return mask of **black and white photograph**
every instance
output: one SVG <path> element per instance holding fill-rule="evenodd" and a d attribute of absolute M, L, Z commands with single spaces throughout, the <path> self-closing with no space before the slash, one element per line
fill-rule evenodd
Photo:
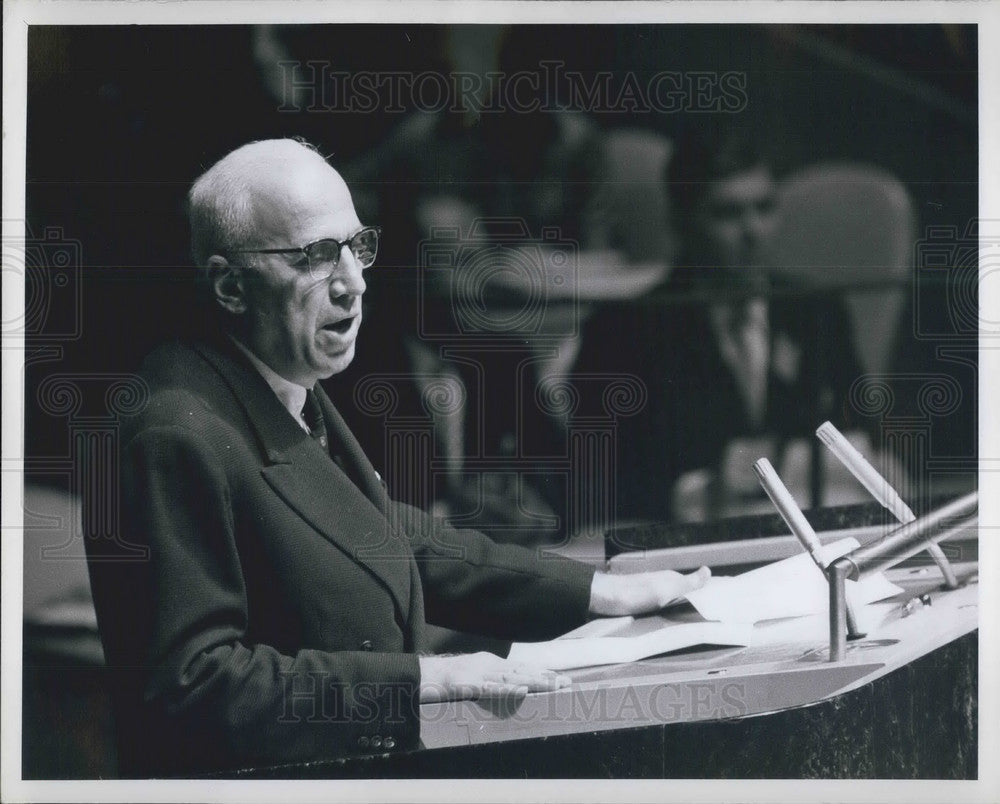
<path fill-rule="evenodd" d="M 4 7 L 3 416 L 3 800 L 305 800 L 996 801 L 996 505 L 996 273 L 1000 268 L 1000 208 L 996 206 L 998 8 L 988 3 L 476 3 L 20 2 Z"/>

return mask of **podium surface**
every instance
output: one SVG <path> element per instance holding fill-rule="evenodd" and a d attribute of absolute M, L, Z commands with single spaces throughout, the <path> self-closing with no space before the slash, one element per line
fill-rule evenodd
<path fill-rule="evenodd" d="M 828 626 L 825 614 L 755 628 L 755 643 L 749 646 L 691 649 L 627 664 L 563 671 L 573 679 L 572 686 L 555 692 L 532 694 L 511 708 L 474 701 L 448 702 L 421 706 L 422 742 L 427 749 L 672 723 L 719 720 L 761 715 L 791 708 L 812 705 L 866 685 L 976 630 L 978 623 L 978 588 L 967 580 L 977 572 L 974 564 L 955 564 L 956 572 L 967 582 L 957 590 L 945 590 L 936 568 L 904 569 L 887 573 L 890 580 L 905 589 L 902 595 L 872 606 L 879 614 L 879 626 L 863 638 L 849 643 L 845 660 L 829 663 Z M 929 603 L 918 602 L 929 594 Z"/>
<path fill-rule="evenodd" d="M 975 778 L 977 771 L 978 570 L 976 532 L 965 531 L 942 544 L 962 585 L 948 590 L 938 569 L 924 553 L 885 573 L 903 592 L 868 608 L 868 634 L 849 643 L 844 660 L 829 662 L 829 624 L 825 614 L 756 625 L 752 643 L 745 647 L 700 646 L 631 663 L 566 671 L 573 683 L 560 691 L 530 694 L 518 701 L 454 701 L 421 705 L 421 750 L 247 771 L 236 776 L 287 778 L 558 778 Z M 792 535 L 752 538 L 612 555 L 606 566 L 614 573 L 659 568 L 687 570 L 705 563 L 721 576 L 796 554 L 802 549 Z M 819 533 L 825 543 L 851 534 L 863 544 L 885 535 L 887 526 L 866 524 Z"/>

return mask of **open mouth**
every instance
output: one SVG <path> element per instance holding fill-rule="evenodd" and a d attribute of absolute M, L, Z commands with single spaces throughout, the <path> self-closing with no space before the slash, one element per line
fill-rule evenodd
<path fill-rule="evenodd" d="M 342 335 L 347 333 L 350 329 L 354 320 L 354 317 L 350 317 L 334 323 L 330 323 L 323 326 L 322 329 Z"/>

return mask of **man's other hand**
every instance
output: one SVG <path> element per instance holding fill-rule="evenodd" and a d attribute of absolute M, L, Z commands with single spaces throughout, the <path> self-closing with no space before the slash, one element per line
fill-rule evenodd
<path fill-rule="evenodd" d="M 427 703 L 446 700 L 492 698 L 523 698 L 528 692 L 551 691 L 570 685 L 572 679 L 556 672 L 517 662 L 511 662 L 487 651 L 471 654 L 444 656 L 423 656 L 419 658 L 421 676 L 420 691 L 420 703 Z"/>
<path fill-rule="evenodd" d="M 670 570 L 618 575 L 597 572 L 593 577 L 589 610 L 592 615 L 609 616 L 637 615 L 657 611 L 688 593 L 703 586 L 711 575 L 709 568 L 703 566 L 697 571 L 686 575 Z"/>

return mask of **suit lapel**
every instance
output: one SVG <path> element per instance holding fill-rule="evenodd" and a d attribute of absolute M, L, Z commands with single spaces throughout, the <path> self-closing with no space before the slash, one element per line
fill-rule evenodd
<path fill-rule="evenodd" d="M 326 395 L 319 388 L 317 394 L 332 437 L 344 449 L 345 469 L 338 467 L 320 445 L 299 427 L 260 374 L 235 347 L 226 343 L 198 344 L 195 349 L 219 372 L 246 413 L 251 428 L 260 445 L 264 459 L 261 475 L 274 491 L 312 527 L 381 582 L 393 597 L 403 622 L 407 621 L 410 609 L 412 552 L 407 541 L 394 531 L 385 515 L 386 498 L 374 469 L 364 456 L 360 446 Z"/>
<path fill-rule="evenodd" d="M 400 511 L 411 509 L 392 506 L 385 483 L 370 462 L 356 438 L 321 386 L 317 384 L 315 392 L 325 419 L 331 446 L 339 446 L 343 459 L 343 470 L 383 515 L 381 521 L 387 541 L 379 544 L 367 544 L 359 548 L 358 555 L 361 561 L 391 561 L 391 570 L 402 585 L 407 572 L 410 608 L 406 615 L 410 626 L 408 649 L 419 650 L 423 640 L 422 631 L 424 616 L 422 584 L 407 534 L 407 523 L 399 520 Z"/>
<path fill-rule="evenodd" d="M 388 500 L 385 488 L 379 475 L 370 462 L 356 438 L 321 386 L 316 385 L 315 392 L 324 416 L 330 439 L 331 447 L 340 449 L 344 462 L 344 471 L 382 513 L 386 513 Z"/>
<path fill-rule="evenodd" d="M 392 596 L 403 622 L 407 621 L 410 609 L 411 583 L 409 564 L 412 558 L 408 542 L 397 535 L 388 521 L 342 471 L 318 447 L 307 450 L 304 446 L 288 455 L 288 462 L 262 467 L 262 476 L 275 492 L 310 525 L 353 560 L 373 574 L 386 588 Z"/>

